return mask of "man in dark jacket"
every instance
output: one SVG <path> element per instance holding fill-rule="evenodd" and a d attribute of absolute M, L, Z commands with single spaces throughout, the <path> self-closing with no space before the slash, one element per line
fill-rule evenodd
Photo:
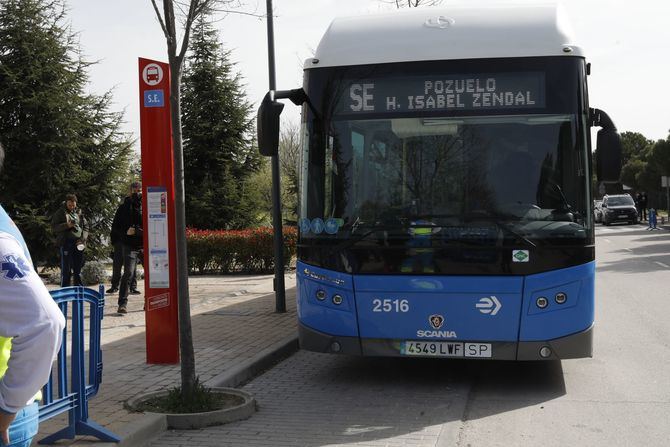
<path fill-rule="evenodd" d="M 135 271 L 139 256 L 143 243 L 142 212 L 142 202 L 141 189 L 138 184 L 137 192 L 132 193 L 131 196 L 126 199 L 117 212 L 118 218 L 115 215 L 115 231 L 121 235 L 121 239 L 123 258 L 123 274 L 121 278 L 118 303 L 118 313 L 124 314 L 127 313 L 127 303 L 131 285 L 135 276 Z"/>
<path fill-rule="evenodd" d="M 648 200 L 646 192 L 642 192 L 641 196 L 640 197 L 640 204 L 641 214 L 637 214 L 641 221 L 642 220 L 647 220 L 647 214 Z"/>
<path fill-rule="evenodd" d="M 77 197 L 73 194 L 67 194 L 65 200 L 61 206 L 52 217 L 52 227 L 55 234 L 60 253 L 61 265 L 61 287 L 71 286 L 72 275 L 74 278 L 74 286 L 81 286 L 82 284 L 80 273 L 84 262 L 83 252 L 88 234 L 86 230 L 86 222 L 81 211 L 77 206 Z"/>
<path fill-rule="evenodd" d="M 110 234 L 110 239 L 113 249 L 112 258 L 113 262 L 111 283 L 111 287 L 107 291 L 108 294 L 119 292 L 119 288 L 121 276 L 122 267 L 124 263 L 123 252 L 123 236 L 126 229 L 120 227 L 120 221 L 123 210 L 124 202 L 117 209 L 115 213 Z M 133 194 L 137 193 L 141 193 L 141 184 L 138 182 L 132 182 L 130 186 L 130 193 L 123 201 L 131 199 Z M 141 294 L 137 289 L 136 269 L 131 276 L 130 289 L 130 294 Z"/>

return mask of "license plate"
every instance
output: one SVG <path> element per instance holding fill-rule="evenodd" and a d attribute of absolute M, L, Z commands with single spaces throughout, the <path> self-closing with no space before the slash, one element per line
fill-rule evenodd
<path fill-rule="evenodd" d="M 485 343 L 440 342 L 406 341 L 402 341 L 400 348 L 401 355 L 412 356 L 460 357 L 491 358 L 492 354 L 491 344 Z"/>
<path fill-rule="evenodd" d="M 629 216 L 626 214 L 622 214 L 618 216 L 621 218 L 625 218 Z"/>

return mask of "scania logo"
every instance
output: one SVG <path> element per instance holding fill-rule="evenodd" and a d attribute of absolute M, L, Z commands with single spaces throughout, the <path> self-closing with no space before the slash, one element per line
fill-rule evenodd
<path fill-rule="evenodd" d="M 430 315 L 429 320 L 429 322 L 432 328 L 436 329 L 436 330 L 441 328 L 444 322 L 444 318 L 442 315 L 434 314 L 435 315 Z"/>
<path fill-rule="evenodd" d="M 441 15 L 441 16 L 430 18 L 424 22 L 424 26 L 432 28 L 444 29 L 454 24 L 455 23 L 454 19 Z"/>

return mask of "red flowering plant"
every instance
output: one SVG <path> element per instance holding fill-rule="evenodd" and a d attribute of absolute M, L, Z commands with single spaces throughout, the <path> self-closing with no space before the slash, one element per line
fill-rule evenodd
<path fill-rule="evenodd" d="M 226 273 L 239 272 L 251 273 L 270 272 L 274 266 L 273 231 L 272 227 L 261 227 L 261 228 L 240 230 L 209 230 L 187 229 L 187 236 L 189 267 L 191 273 Z M 297 240 L 297 229 L 293 227 L 284 227 L 283 231 L 285 264 L 288 264 L 296 252 Z"/>

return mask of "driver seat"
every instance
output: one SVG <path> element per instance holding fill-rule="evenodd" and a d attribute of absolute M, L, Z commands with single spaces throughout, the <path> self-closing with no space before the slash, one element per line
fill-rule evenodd
<path fill-rule="evenodd" d="M 526 152 L 518 151 L 514 151 L 509 153 L 503 161 L 498 167 L 496 171 L 498 182 L 496 189 L 496 194 L 499 202 L 508 202 L 529 203 L 533 204 L 536 202 L 537 182 L 533 180 L 537 179 L 537 167 L 531 155 Z"/>
<path fill-rule="evenodd" d="M 537 191 L 538 168 L 533 158 L 529 153 L 522 151 L 514 151 L 509 153 L 499 165 L 494 173 L 496 177 L 495 188 L 495 194 L 498 205 L 515 215 L 522 217 L 527 216 L 527 212 L 532 209 L 536 209 Z"/>

